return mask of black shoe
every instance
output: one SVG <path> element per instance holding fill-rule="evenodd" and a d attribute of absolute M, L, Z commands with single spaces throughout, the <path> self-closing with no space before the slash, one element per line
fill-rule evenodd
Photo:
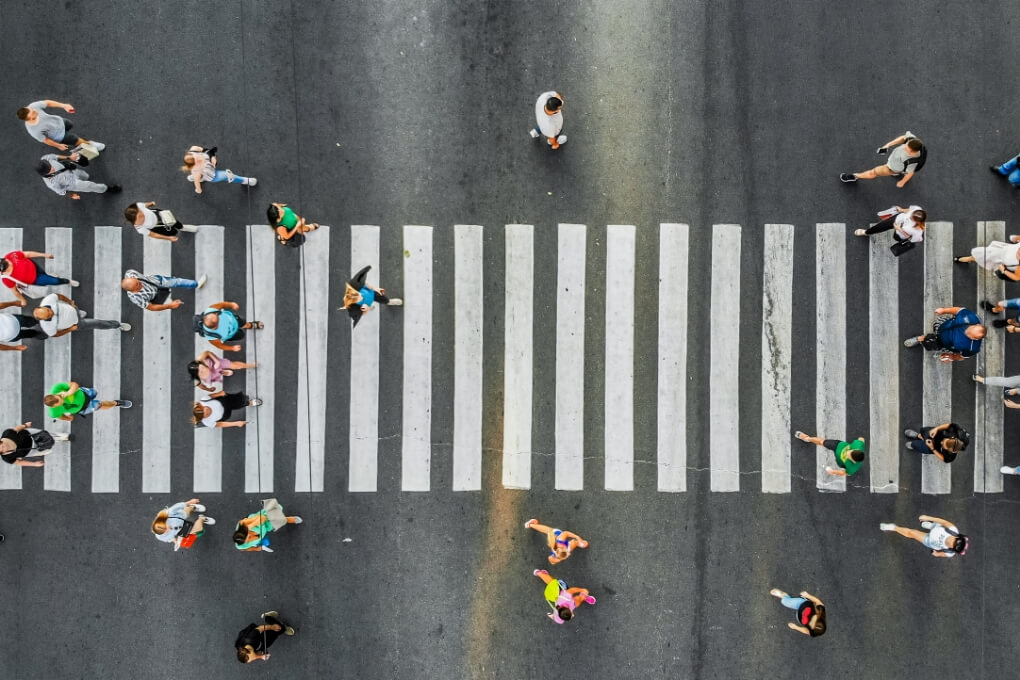
<path fill-rule="evenodd" d="M 994 328 L 1004 328 L 1009 325 L 1007 319 L 995 319 L 991 321 Z"/>
<path fill-rule="evenodd" d="M 982 309 L 989 312 L 994 314 L 999 313 L 995 311 L 996 305 L 986 300 L 982 300 L 980 305 Z"/>
<path fill-rule="evenodd" d="M 842 182 L 849 183 L 856 182 L 857 180 L 856 176 L 852 174 L 846 173 L 841 173 L 839 177 Z"/>
<path fill-rule="evenodd" d="M 122 186 L 115 184 L 108 185 L 106 193 L 120 193 L 122 190 Z"/>

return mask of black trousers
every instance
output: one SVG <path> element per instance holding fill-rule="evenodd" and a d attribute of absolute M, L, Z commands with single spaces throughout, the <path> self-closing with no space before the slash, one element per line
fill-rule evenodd
<path fill-rule="evenodd" d="M 237 392 L 233 393 L 228 393 L 223 396 L 213 398 L 220 402 L 224 409 L 224 413 L 220 421 L 221 422 L 229 420 L 233 410 L 243 409 L 247 406 L 250 399 L 247 395 L 242 392 Z"/>
<path fill-rule="evenodd" d="M 891 216 L 884 219 L 872 227 L 865 230 L 865 233 L 869 235 L 879 233 L 893 229 L 895 225 L 895 216 Z"/>
<path fill-rule="evenodd" d="M 366 286 L 367 275 L 371 268 L 371 265 L 365 267 L 354 275 L 350 281 L 348 282 L 354 289 L 359 291 Z M 386 295 L 376 292 L 375 295 L 375 300 L 382 304 L 388 304 L 389 299 Z"/>
<path fill-rule="evenodd" d="M 38 327 L 38 320 L 29 315 L 16 314 L 12 315 L 17 319 L 21 328 L 17 336 L 11 342 L 23 339 L 36 339 L 43 340 L 47 338 L 47 334 Z"/>

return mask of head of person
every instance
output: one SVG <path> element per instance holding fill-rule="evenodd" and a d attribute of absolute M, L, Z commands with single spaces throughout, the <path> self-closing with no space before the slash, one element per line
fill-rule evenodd
<path fill-rule="evenodd" d="M 240 663 L 248 663 L 255 660 L 255 654 L 253 648 L 250 646 L 246 646 L 237 648 L 237 658 Z"/>
<path fill-rule="evenodd" d="M 918 209 L 913 211 L 910 215 L 911 219 L 914 221 L 916 226 L 922 228 L 925 226 L 927 217 L 926 211 L 922 209 Z"/>
<path fill-rule="evenodd" d="M 124 214 L 125 218 L 130 224 L 135 224 L 140 212 L 136 204 L 133 203 L 126 208 L 125 207 Z"/>
<path fill-rule="evenodd" d="M 36 172 L 41 176 L 46 177 L 53 173 L 55 169 L 49 160 L 40 160 L 35 167 Z"/>
<path fill-rule="evenodd" d="M 560 619 L 564 621 L 568 621 L 572 619 L 573 613 L 571 609 L 562 605 L 561 607 L 557 607 L 557 613 Z"/>
<path fill-rule="evenodd" d="M 187 366 L 188 373 L 196 385 L 200 383 L 201 379 L 199 374 L 199 370 L 202 364 L 199 361 L 195 360 L 190 362 Z"/>
<path fill-rule="evenodd" d="M 968 548 L 969 540 L 966 535 L 960 534 L 952 539 L 952 542 L 949 546 L 950 549 L 961 556 L 965 554 Z"/>
<path fill-rule="evenodd" d="M 247 538 L 248 534 L 247 528 L 241 525 L 238 525 L 234 532 L 232 536 L 233 541 L 236 545 L 240 545 L 244 544 Z"/>
<path fill-rule="evenodd" d="M 183 160 L 183 166 L 181 166 L 181 170 L 186 172 L 190 172 L 196 163 L 196 159 L 194 154 L 190 151 L 184 155 Z"/>
<path fill-rule="evenodd" d="M 219 315 L 211 312 L 206 314 L 202 318 L 202 322 L 204 326 L 210 329 L 214 329 L 218 327 Z"/>
<path fill-rule="evenodd" d="M 142 286 L 141 281 L 137 279 L 133 278 L 123 278 L 121 284 L 121 288 L 126 291 L 137 291 L 141 290 Z"/>
<path fill-rule="evenodd" d="M 38 320 L 49 320 L 53 317 L 54 313 L 52 309 L 48 307 L 36 307 L 32 313 L 33 317 Z"/>
<path fill-rule="evenodd" d="M 38 112 L 32 108 L 22 107 L 17 110 L 17 117 L 21 120 L 30 123 L 34 123 L 38 117 Z"/>
<path fill-rule="evenodd" d="M 565 559 L 571 555 L 570 551 L 568 547 L 563 545 L 557 542 L 554 547 L 553 551 L 557 557 L 561 560 Z"/>
<path fill-rule="evenodd" d="M 267 219 L 270 226 L 274 228 L 278 225 L 280 220 L 284 213 L 283 208 L 287 205 L 280 203 L 272 203 L 267 210 Z"/>
<path fill-rule="evenodd" d="M 943 440 L 941 444 L 942 449 L 954 453 L 960 453 L 964 447 L 963 441 L 959 438 L 951 437 Z"/>
<path fill-rule="evenodd" d="M 5 258 L 0 258 L 0 271 L 7 271 L 11 266 L 10 261 Z"/>
<path fill-rule="evenodd" d="M 151 529 L 154 534 L 164 534 L 168 528 L 166 522 L 168 516 L 168 512 L 165 508 L 158 513 L 152 524 Z"/>
<path fill-rule="evenodd" d="M 354 289 L 350 284 L 346 284 L 345 292 L 343 300 L 343 307 L 346 309 L 361 303 L 363 298 L 360 292 Z"/>
<path fill-rule="evenodd" d="M 865 455 L 864 451 L 858 450 L 850 450 L 849 455 L 850 459 L 856 463 L 860 463 L 864 461 Z"/>
<path fill-rule="evenodd" d="M 563 106 L 563 100 L 558 94 L 546 100 L 545 109 L 546 113 L 551 115 L 560 111 Z"/>
<path fill-rule="evenodd" d="M 986 328 L 981 324 L 974 324 L 967 327 L 965 334 L 969 339 L 979 340 L 984 338 L 986 334 Z"/>
<path fill-rule="evenodd" d="M 49 394 L 44 397 L 44 405 L 48 407 L 53 408 L 60 406 L 62 402 L 62 398 L 56 394 Z"/>
<path fill-rule="evenodd" d="M 191 420 L 194 425 L 199 425 L 211 413 L 211 409 L 210 409 L 199 402 L 194 402 Z"/>
<path fill-rule="evenodd" d="M 912 138 L 906 141 L 907 148 L 914 154 L 920 153 L 924 147 L 923 142 L 918 138 Z"/>

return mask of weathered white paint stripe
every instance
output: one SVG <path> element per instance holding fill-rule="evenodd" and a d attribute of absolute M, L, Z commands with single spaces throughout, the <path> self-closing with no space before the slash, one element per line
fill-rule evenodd
<path fill-rule="evenodd" d="M 870 438 L 867 457 L 872 493 L 897 493 L 899 488 L 899 459 L 904 443 L 900 421 L 899 388 L 899 360 L 904 349 L 899 329 L 898 314 L 890 311 L 899 309 L 898 259 L 890 251 L 888 238 L 869 238 L 870 265 L 869 270 L 869 323 L 870 391 L 869 400 L 870 422 Z"/>
<path fill-rule="evenodd" d="M 529 225 L 512 224 L 505 227 L 505 301 L 503 461 L 502 480 L 505 488 L 529 489 L 531 485 L 533 365 L 533 226 Z"/>
<path fill-rule="evenodd" d="M 762 481 L 762 491 L 768 493 L 789 493 L 791 487 L 791 394 L 792 328 L 792 289 L 794 228 L 788 224 L 766 224 L 764 234 L 762 362 Z"/>
<path fill-rule="evenodd" d="M 687 224 L 662 223 L 660 227 L 659 264 L 657 406 L 657 442 L 658 492 L 686 492 L 687 438 L 687 320 L 689 228 Z"/>
<path fill-rule="evenodd" d="M 195 291 L 195 314 L 201 313 L 211 304 L 224 300 L 224 230 L 223 226 L 202 225 L 194 235 L 195 261 L 195 275 L 209 277 L 203 288 Z M 193 484 L 195 493 L 222 492 L 222 430 L 215 428 L 199 427 L 194 429 Z M 194 334 L 195 358 L 208 349 L 219 355 L 224 354 L 212 347 L 201 335 Z M 210 393 L 195 389 L 195 400 Z"/>
<path fill-rule="evenodd" d="M 924 245 L 924 283 L 923 318 L 927 320 L 932 318 L 935 307 L 953 306 L 953 225 L 948 222 L 931 222 L 927 224 Z M 922 422 L 908 424 L 913 428 L 923 425 L 937 425 L 951 420 L 952 404 L 952 369 L 926 354 L 923 364 Z M 951 490 L 951 466 L 939 460 L 934 455 L 921 455 L 922 494 L 949 494 Z"/>
<path fill-rule="evenodd" d="M 634 364 L 634 311 L 636 231 L 634 225 L 608 225 L 606 241 L 607 254 L 606 275 L 605 354 L 605 413 L 604 436 L 605 490 L 628 491 L 633 490 L 634 440 L 633 398 Z"/>
<path fill-rule="evenodd" d="M 816 265 L 816 405 L 815 432 L 808 433 L 830 439 L 857 439 L 854 434 L 846 432 L 846 359 L 847 355 L 846 294 L 846 226 L 842 223 L 816 223 L 815 261 Z M 846 491 L 846 477 L 829 475 L 825 470 L 826 466 L 836 468 L 833 452 L 821 447 L 815 447 L 816 487 L 822 491 L 841 492 Z M 798 451 L 804 450 L 798 442 Z M 798 425 L 796 429 L 806 429 Z"/>
<path fill-rule="evenodd" d="M 329 302 L 330 282 L 336 277 L 329 267 L 330 228 L 322 224 L 309 238 L 302 250 L 302 271 L 299 279 L 301 312 L 300 331 L 297 340 L 299 346 L 298 369 L 298 394 L 295 490 L 299 492 L 323 492 L 324 486 L 326 404 L 330 402 L 326 382 L 328 359 L 328 327 L 331 310 Z"/>
<path fill-rule="evenodd" d="M 44 344 L 44 387 L 47 388 L 58 382 L 68 379 L 71 373 L 71 340 L 73 333 L 61 337 L 47 339 Z M 55 256 L 46 263 L 46 271 L 55 276 L 73 279 L 72 264 L 72 228 L 48 227 L 45 231 L 46 251 Z M 71 443 L 58 441 L 45 459 L 44 476 L 44 490 L 71 492 Z M 53 434 L 70 433 L 70 423 L 63 421 L 55 421 L 52 426 L 47 426 L 46 407 L 39 401 L 38 418 L 32 417 L 35 426 L 45 428 Z M 74 290 L 68 285 L 50 287 L 49 291 L 61 294 L 72 299 Z M 30 308 L 25 308 L 22 313 L 31 313 Z M 98 342 L 103 340 L 101 332 Z"/>
<path fill-rule="evenodd" d="M 476 225 L 454 225 L 454 240 L 455 279 L 454 286 L 454 392 L 453 491 L 477 490 L 481 489 L 483 380 L 482 350 L 483 346 L 483 227 Z"/>
<path fill-rule="evenodd" d="M 741 227 L 735 224 L 715 224 L 712 233 L 712 259 L 711 308 L 717 312 L 711 314 L 710 359 L 710 487 L 712 491 L 739 491 L 739 384 L 738 380 L 739 358 L 739 324 L 734 323 L 732 315 L 718 311 L 732 308 L 740 299 L 740 271 Z"/>
<path fill-rule="evenodd" d="M 17 388 L 0 390 L 0 413 L 6 426 L 18 424 L 24 421 L 21 410 L 22 384 L 22 366 L 21 351 L 0 351 L 0 372 L 7 385 Z M 0 463 L 0 489 L 22 489 L 22 467 Z M 0 232 L 0 255 L 22 248 L 22 228 L 2 228 Z M 6 286 L 0 285 L 0 301 L 5 302 L 13 300 L 14 296 Z M 34 423 L 44 428 L 49 426 L 45 423 L 50 422 L 48 418 Z M 20 313 L 19 309 L 15 307 L 10 310 L 15 313 Z"/>
<path fill-rule="evenodd" d="M 403 230 L 404 246 L 404 324 L 402 450 L 401 487 L 403 491 L 426 491 L 430 489 L 432 376 L 432 226 L 405 225 Z"/>
<path fill-rule="evenodd" d="M 350 384 L 350 420 L 349 429 L 350 445 L 349 490 L 353 492 L 375 492 L 377 487 L 378 451 L 379 355 L 379 314 L 377 309 L 362 316 L 356 327 L 352 330 Z M 355 225 L 351 228 L 351 261 L 349 277 L 365 266 L 371 266 L 367 281 L 371 285 L 379 287 L 379 226 Z"/>
<path fill-rule="evenodd" d="M 972 444 L 974 460 L 974 492 L 979 493 L 1001 493 L 1003 489 L 1003 478 L 999 470 L 1003 463 L 1003 449 L 1004 443 L 1002 390 L 992 387 L 978 387 L 976 391 L 975 420 L 975 432 Z M 1005 375 L 1005 331 L 992 328 L 988 312 L 978 311 L 989 327 L 977 360 L 984 362 L 984 369 L 971 371 L 982 375 L 995 376 Z M 977 267 L 977 298 L 993 301 L 1005 299 L 1005 283 L 984 268 Z M 1001 221 L 978 222 L 977 245 L 984 246 L 993 241 L 1006 241 L 1005 223 Z M 969 359 L 962 363 L 966 365 L 975 360 Z M 980 310 L 979 304 L 975 304 L 973 310 Z M 968 370 L 977 367 L 973 364 L 968 366 Z"/>
<path fill-rule="evenodd" d="M 94 309 L 89 311 L 97 319 L 120 319 L 123 295 L 120 285 L 124 270 L 121 260 L 121 228 L 98 226 L 94 228 Z M 92 491 L 96 493 L 114 493 L 119 491 L 120 433 L 120 409 L 113 409 L 88 416 L 92 426 Z M 93 374 L 92 387 L 97 390 L 99 399 L 136 398 L 141 406 L 141 395 L 121 394 L 121 333 L 109 333 L 93 344 Z M 137 381 L 131 383 L 137 386 Z"/>
<path fill-rule="evenodd" d="M 172 413 L 170 369 L 171 353 L 168 349 L 173 346 L 171 335 L 171 316 L 174 312 L 170 310 L 161 312 L 146 311 L 143 315 L 143 328 L 142 393 L 132 396 L 142 411 L 143 436 L 142 459 L 142 493 L 166 493 L 170 491 L 171 426 L 174 420 L 167 415 Z M 171 245 L 170 241 L 143 238 L 143 273 L 149 275 L 177 276 L 171 269 Z M 175 289 L 172 294 L 174 298 L 191 296 L 191 292 L 184 289 Z M 115 398 L 114 394 L 100 397 Z"/>
<path fill-rule="evenodd" d="M 557 298 L 556 317 L 555 450 L 555 488 L 561 490 L 583 490 L 584 418 L 584 357 L 586 226 L 578 224 L 559 224 L 558 230 Z"/>
<path fill-rule="evenodd" d="M 244 317 L 248 321 L 263 321 L 264 330 L 247 330 L 243 345 L 249 362 L 257 361 L 260 367 L 255 371 L 246 371 L 247 393 L 251 398 L 260 397 L 264 402 L 260 408 L 248 407 L 243 414 L 248 423 L 245 429 L 245 492 L 268 492 L 273 490 L 274 472 L 275 349 L 276 324 L 275 305 L 276 286 L 275 257 L 278 243 L 272 230 L 265 225 L 248 225 L 247 291 Z M 229 356 L 241 358 L 242 352 L 229 352 Z"/>

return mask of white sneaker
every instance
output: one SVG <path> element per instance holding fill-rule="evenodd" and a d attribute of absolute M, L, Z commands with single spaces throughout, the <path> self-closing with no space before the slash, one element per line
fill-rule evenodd
<path fill-rule="evenodd" d="M 867 236 L 866 230 L 862 228 L 858 229 L 857 229 L 853 232 L 855 236 L 861 236 L 859 237 Z"/>
<path fill-rule="evenodd" d="M 404 304 L 403 303 L 402 299 L 398 298 L 391 298 L 387 304 L 387 305 L 392 306 L 401 306 Z"/>
<path fill-rule="evenodd" d="M 199 230 L 198 226 L 194 225 L 182 225 L 180 230 L 187 232 L 196 232 Z"/>
<path fill-rule="evenodd" d="M 557 137 L 557 141 L 560 145 L 565 144 L 567 140 L 567 136 L 564 134 L 562 134 Z"/>
<path fill-rule="evenodd" d="M 206 511 L 206 507 L 202 504 L 194 504 L 193 507 L 196 512 L 203 513 Z"/>
<path fill-rule="evenodd" d="M 69 285 L 72 287 L 79 287 L 79 285 L 80 285 L 78 281 L 73 279 L 69 279 Z"/>
<path fill-rule="evenodd" d="M 295 524 L 299 524 L 303 523 L 303 519 L 299 516 L 295 516 L 294 518 L 294 522 Z"/>
<path fill-rule="evenodd" d="M 539 137 L 539 131 L 533 128 L 529 130 L 530 137 L 534 139 Z"/>
<path fill-rule="evenodd" d="M 248 186 L 253 186 L 257 185 L 257 178 L 253 177 L 250 177 L 243 183 Z"/>
<path fill-rule="evenodd" d="M 934 527 L 934 523 L 930 521 L 922 521 L 920 526 L 924 529 L 929 530 L 933 528 Z"/>
<path fill-rule="evenodd" d="M 198 289 L 200 289 L 206 284 L 208 279 L 207 275 L 203 274 L 197 281 L 198 285 L 197 286 Z"/>
<path fill-rule="evenodd" d="M 94 146 L 97 151 L 101 152 L 105 150 L 106 146 L 104 143 L 96 142 L 98 141 L 91 140 L 92 145 Z"/>
<path fill-rule="evenodd" d="M 70 441 L 70 433 L 51 433 L 51 435 L 55 441 Z"/>
<path fill-rule="evenodd" d="M 895 530 L 896 526 L 894 523 L 880 523 L 879 528 L 883 531 L 889 532 Z"/>
<path fill-rule="evenodd" d="M 131 326 L 130 324 L 126 322 L 122 322 L 120 325 L 120 330 L 124 331 L 125 332 L 130 331 L 132 327 Z"/>
<path fill-rule="evenodd" d="M 210 517 L 204 515 L 200 515 L 199 518 L 203 520 L 205 525 L 210 526 L 216 524 L 216 520 Z"/>
<path fill-rule="evenodd" d="M 1005 465 L 1000 468 L 1000 473 L 1007 475 L 1015 475 L 1019 474 L 1016 467 L 1006 466 Z"/>
<path fill-rule="evenodd" d="M 261 546 L 261 551 L 271 553 L 275 552 L 270 548 L 271 547 L 266 546 Z"/>

